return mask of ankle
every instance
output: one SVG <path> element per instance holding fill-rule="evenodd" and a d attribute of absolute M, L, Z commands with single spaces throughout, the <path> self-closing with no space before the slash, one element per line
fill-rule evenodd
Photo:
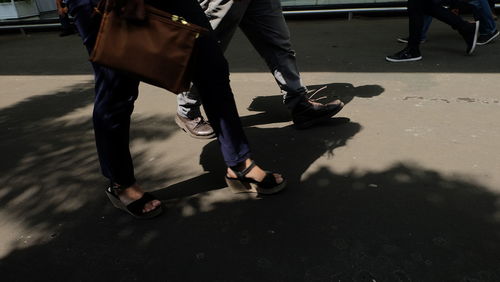
<path fill-rule="evenodd" d="M 240 172 L 244 170 L 251 165 L 252 161 L 252 160 L 248 158 L 244 161 L 239 163 L 235 166 L 233 166 L 229 167 L 229 169 L 235 172 Z"/>
<path fill-rule="evenodd" d="M 228 168 L 228 172 L 227 173 L 229 177 L 236 178 L 241 176 L 242 177 L 253 179 L 257 181 L 262 181 L 262 179 L 266 176 L 266 172 L 259 167 L 260 166 L 255 165 L 251 159 L 248 159 L 243 162 L 242 162 L 235 166 Z"/>
<path fill-rule="evenodd" d="M 143 196 L 144 192 L 142 188 L 137 184 L 136 183 L 132 185 L 125 188 L 115 186 L 112 188 L 114 192 L 119 198 L 123 203 L 127 204 L 141 198 Z"/>

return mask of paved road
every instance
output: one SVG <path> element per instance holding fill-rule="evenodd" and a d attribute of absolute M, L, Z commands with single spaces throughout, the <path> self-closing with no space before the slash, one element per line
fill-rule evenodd
<path fill-rule="evenodd" d="M 345 109 L 328 123 L 303 131 L 294 130 L 285 108 L 280 103 L 279 90 L 256 53 L 239 32 L 227 53 L 232 73 L 231 78 L 241 116 L 258 161 L 264 167 L 277 170 L 289 178 L 290 186 L 281 194 L 271 197 L 232 194 L 226 188 L 222 177 L 224 169 L 216 142 L 191 139 L 178 130 L 173 121 L 176 96 L 144 84 L 133 116 L 132 147 L 137 175 L 141 183 L 164 201 L 168 209 L 163 217 L 149 221 L 135 221 L 111 206 L 102 190 L 105 184 L 99 173 L 90 118 L 93 92 L 91 71 L 78 36 L 59 38 L 55 32 L 33 33 L 25 37 L 14 34 L 0 36 L 0 146 L 3 160 L 0 165 L 0 271 L 3 281 L 403 281 L 500 281 L 500 197 L 500 152 L 499 42 L 479 48 L 473 56 L 464 56 L 465 45 L 454 31 L 436 21 L 431 28 L 429 42 L 422 46 L 423 60 L 415 63 L 387 64 L 383 58 L 403 47 L 394 41 L 397 36 L 406 34 L 405 18 L 360 17 L 350 21 L 339 19 L 293 20 L 289 21 L 304 83 L 314 89 L 326 84 L 325 101 L 338 97 L 346 103 Z"/>

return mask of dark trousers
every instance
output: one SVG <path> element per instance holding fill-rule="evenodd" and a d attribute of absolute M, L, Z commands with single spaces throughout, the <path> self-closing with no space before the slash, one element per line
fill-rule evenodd
<path fill-rule="evenodd" d="M 68 14 L 63 14 L 65 15 L 59 15 L 59 19 L 61 26 L 62 31 L 69 31 L 73 30 L 73 27 L 70 21 Z"/>
<path fill-rule="evenodd" d="M 449 25 L 454 29 L 461 30 L 466 23 L 462 18 L 443 7 L 441 1 L 437 0 L 408 0 L 407 4 L 408 6 L 409 28 L 409 39 L 408 46 L 414 49 L 418 49 L 422 36 L 422 32 L 424 24 L 424 15 L 429 15 Z"/>
<path fill-rule="evenodd" d="M 113 183 L 126 187 L 135 183 L 133 164 L 129 148 L 129 139 L 130 117 L 133 111 L 134 103 L 138 96 L 138 89 L 139 81 L 114 70 L 97 64 L 93 64 L 95 79 L 95 98 L 93 118 L 96 145 L 102 172 Z M 247 140 L 242 128 L 235 104 L 234 97 L 229 85 L 229 72 L 227 63 L 212 33 L 199 37 L 198 43 L 198 56 L 193 69 L 193 82 L 198 89 L 206 113 L 216 133 L 225 162 L 229 166 L 234 166 L 251 156 Z M 183 17 L 190 22 L 211 29 L 208 21 L 199 4 L 194 0 L 157 0 L 148 2 L 158 8 Z M 75 17 L 75 24 L 81 35 L 87 50 L 91 51 L 95 42 L 99 23 L 91 16 L 93 7 L 88 0 L 89 4 L 76 6 L 71 12 Z"/>

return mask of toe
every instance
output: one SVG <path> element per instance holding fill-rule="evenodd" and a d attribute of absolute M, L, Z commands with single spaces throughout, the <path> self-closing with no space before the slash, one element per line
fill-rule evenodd
<path fill-rule="evenodd" d="M 145 205 L 143 209 L 143 213 L 149 212 L 154 210 L 160 206 L 161 204 L 162 203 L 158 200 L 154 200 L 150 202 L 149 202 Z"/>
<path fill-rule="evenodd" d="M 282 183 L 284 179 L 283 179 L 282 175 L 275 173 L 274 174 L 274 178 L 275 176 L 276 183 Z"/>

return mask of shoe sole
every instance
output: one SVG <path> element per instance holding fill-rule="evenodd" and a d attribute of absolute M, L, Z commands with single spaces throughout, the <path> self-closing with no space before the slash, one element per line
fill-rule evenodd
<path fill-rule="evenodd" d="M 125 204 L 124 204 L 115 196 L 111 193 L 107 191 L 105 191 L 109 199 L 115 208 L 119 209 L 127 213 L 133 217 L 137 219 L 151 219 L 156 217 L 162 214 L 163 212 L 163 204 L 157 207 L 153 210 L 148 212 L 141 215 L 137 215 L 131 212 L 127 209 Z"/>
<path fill-rule="evenodd" d="M 274 187 L 270 189 L 263 189 L 258 186 L 258 185 L 253 183 L 251 184 L 258 193 L 258 194 L 269 195 L 275 194 L 285 189 L 287 182 L 286 180 L 283 180 L 283 182 Z"/>
<path fill-rule="evenodd" d="M 387 57 L 385 59 L 390 62 L 397 62 L 395 63 L 402 62 L 406 62 L 417 61 L 422 59 L 422 56 L 417 57 L 408 59 L 398 60 Z"/>
<path fill-rule="evenodd" d="M 479 21 L 476 21 L 475 24 L 475 32 L 474 37 L 473 44 L 471 48 L 467 53 L 469 55 L 471 55 L 474 51 L 477 44 L 478 35 L 479 31 L 479 23 L 480 25 Z"/>
<path fill-rule="evenodd" d="M 335 111 L 332 112 L 327 115 L 301 123 L 294 123 L 294 126 L 298 129 L 305 129 L 310 127 L 316 124 L 324 122 L 328 120 L 339 112 L 341 111 L 344 106 L 344 102 L 337 107 Z"/>
<path fill-rule="evenodd" d="M 183 122 L 176 116 L 175 119 L 176 124 L 178 125 L 180 129 L 191 137 L 197 139 L 212 139 L 216 137 L 215 134 L 205 135 L 197 135 L 192 133 L 186 128 L 185 127 Z"/>
<path fill-rule="evenodd" d="M 476 42 L 476 45 L 480 46 L 485 45 L 489 43 L 495 39 L 500 35 L 500 33 L 498 30 L 497 33 L 495 35 L 485 42 Z"/>
<path fill-rule="evenodd" d="M 269 195 L 276 194 L 286 188 L 287 182 L 286 180 L 272 188 L 268 189 L 264 189 L 259 187 L 258 184 L 254 183 L 245 183 L 240 181 L 236 179 L 230 179 L 226 177 L 226 179 L 225 177 L 226 183 L 233 193 L 237 194 L 244 193 L 256 193 L 265 195 Z"/>

